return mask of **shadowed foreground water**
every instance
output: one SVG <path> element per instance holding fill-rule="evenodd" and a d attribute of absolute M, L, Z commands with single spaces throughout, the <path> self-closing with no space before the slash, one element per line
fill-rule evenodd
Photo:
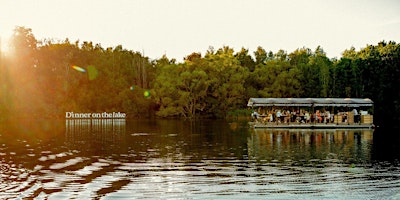
<path fill-rule="evenodd" d="M 275 130 L 251 129 L 244 123 L 231 123 L 216 120 L 189 121 L 171 120 L 67 120 L 57 121 L 14 122 L 0 128 L 0 199 L 28 198 L 41 199 L 187 199 L 316 199 L 400 199 L 400 173 L 399 154 L 396 150 L 399 143 L 399 137 L 392 133 L 369 130 Z"/>

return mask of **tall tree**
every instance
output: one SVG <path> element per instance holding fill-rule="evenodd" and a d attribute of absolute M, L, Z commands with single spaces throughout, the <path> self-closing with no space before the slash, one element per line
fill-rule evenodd
<path fill-rule="evenodd" d="M 241 107 L 247 102 L 246 96 L 242 95 L 245 93 L 244 83 L 247 78 L 249 74 L 249 69 L 241 66 L 239 61 L 235 58 L 233 49 L 227 46 L 218 49 L 214 54 L 206 54 L 205 58 L 209 65 L 208 69 L 211 70 L 209 74 L 211 81 L 210 93 L 211 95 L 208 99 L 208 103 L 214 105 L 210 110 L 217 116 L 225 116 L 229 111 L 237 109 Z"/>
<path fill-rule="evenodd" d="M 254 71 L 255 67 L 255 62 L 251 56 L 250 57 L 248 49 L 242 48 L 240 51 L 235 54 L 235 58 L 239 61 L 241 66 L 244 67 L 248 68 L 250 72 Z"/>

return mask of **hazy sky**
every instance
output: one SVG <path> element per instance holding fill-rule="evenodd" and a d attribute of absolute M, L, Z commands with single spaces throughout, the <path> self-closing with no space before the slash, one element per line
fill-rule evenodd
<path fill-rule="evenodd" d="M 48 39 L 63 40 L 68 37 L 72 42 L 77 40 L 98 43 L 104 48 L 120 45 L 129 50 L 143 52 L 152 59 L 160 58 L 165 53 L 167 57 L 179 60 L 193 52 L 205 53 L 210 46 L 217 49 L 225 45 L 234 48 L 237 52 L 243 47 L 249 50 L 252 56 L 258 45 L 266 50 L 276 52 L 280 49 L 291 52 L 298 48 L 306 47 L 314 50 L 319 45 L 324 49 L 329 58 L 340 57 L 343 51 L 353 46 L 358 50 L 369 44 L 375 45 L 382 40 L 400 42 L 400 0 L 238 0 L 60 0 L 0 0 L 0 35 L 3 47 L 15 26 L 23 26 L 31 29 L 37 40 Z"/>

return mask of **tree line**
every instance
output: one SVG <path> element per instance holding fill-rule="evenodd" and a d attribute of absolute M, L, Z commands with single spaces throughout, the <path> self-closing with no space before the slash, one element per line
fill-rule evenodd
<path fill-rule="evenodd" d="M 400 91 L 397 87 L 400 79 L 400 45 L 393 41 L 383 41 L 375 45 L 368 45 L 358 51 L 353 47 L 344 51 L 340 59 L 327 57 L 322 47 L 318 46 L 315 50 L 304 47 L 289 53 L 283 50 L 277 52 L 267 51 L 260 46 L 252 53 L 244 48 L 237 52 L 227 45 L 217 49 L 210 47 L 204 55 L 194 52 L 186 56 L 182 62 L 163 56 L 158 59 L 151 59 L 138 52 L 126 49 L 121 46 L 103 48 L 100 44 L 84 41 L 71 42 L 67 39 L 60 41 L 46 40 L 38 41 L 30 28 L 16 27 L 13 34 L 10 49 L 14 53 L 0 56 L 0 83 L 1 87 L 0 112 L 8 116 L 17 115 L 62 117 L 65 112 L 108 112 L 123 111 L 130 117 L 225 117 L 242 112 L 246 113 L 248 99 L 252 97 L 336 97 L 369 98 L 374 101 L 374 121 L 379 123 L 400 121 Z"/>

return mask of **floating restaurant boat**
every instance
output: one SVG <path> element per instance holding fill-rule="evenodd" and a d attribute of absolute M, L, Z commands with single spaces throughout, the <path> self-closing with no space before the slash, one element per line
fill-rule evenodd
<path fill-rule="evenodd" d="M 359 98 L 250 98 L 247 105 L 253 109 L 252 117 L 253 121 L 249 122 L 250 126 L 255 128 L 288 129 L 370 129 L 374 128 L 373 119 L 373 115 L 368 113 L 368 110 L 372 112 L 373 104 L 373 100 L 366 98 L 365 99 Z"/>

